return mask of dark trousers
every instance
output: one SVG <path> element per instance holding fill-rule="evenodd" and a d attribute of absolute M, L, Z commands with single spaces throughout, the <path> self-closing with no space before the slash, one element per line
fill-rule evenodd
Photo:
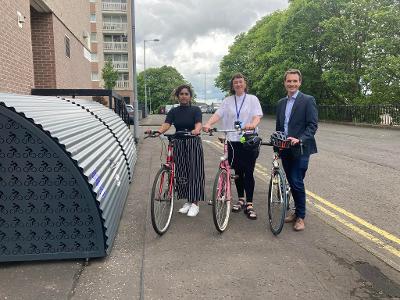
<path fill-rule="evenodd" d="M 309 156 L 303 155 L 304 156 L 294 157 L 288 154 L 287 156 L 283 155 L 282 160 L 283 167 L 290 185 L 293 198 L 295 203 L 296 209 L 295 213 L 297 217 L 304 219 L 306 214 L 306 196 L 304 183 L 304 179 L 306 172 L 308 168 L 309 160 Z"/>
<path fill-rule="evenodd" d="M 240 142 L 230 142 L 228 145 L 228 159 L 237 176 L 235 183 L 238 195 L 239 198 L 243 198 L 246 193 L 246 202 L 253 202 L 253 196 L 255 184 L 254 175 L 253 176 L 256 160 L 258 156 L 258 151 L 247 150 L 243 148 L 243 144 Z"/>

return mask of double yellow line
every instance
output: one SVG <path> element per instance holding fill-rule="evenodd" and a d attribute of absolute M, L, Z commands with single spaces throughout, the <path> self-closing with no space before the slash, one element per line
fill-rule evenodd
<path fill-rule="evenodd" d="M 307 202 L 324 214 L 330 217 L 342 225 L 378 246 L 378 248 L 386 250 L 398 258 L 400 258 L 400 250 L 390 245 L 385 241 L 382 240 L 382 238 L 386 239 L 396 246 L 400 246 L 400 238 L 372 224 L 325 199 L 310 191 L 306 190 L 306 193 L 308 197 Z M 268 182 L 270 171 L 258 163 L 256 163 L 255 171 L 258 178 L 264 182 Z M 208 144 L 223 150 L 222 144 L 212 141 L 202 140 Z M 376 236 L 362 229 L 361 226 L 365 227 L 371 232 L 372 232 L 378 235 Z M 343 218 L 343 216 L 353 221 L 353 223 Z M 369 248 L 367 250 L 371 252 Z"/>

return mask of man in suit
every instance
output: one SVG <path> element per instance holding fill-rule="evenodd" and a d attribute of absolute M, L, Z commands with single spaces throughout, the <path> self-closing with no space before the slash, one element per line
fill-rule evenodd
<path fill-rule="evenodd" d="M 293 228 L 297 231 L 301 231 L 305 229 L 305 225 L 304 221 L 306 213 L 306 196 L 304 184 L 304 179 L 308 166 L 310 155 L 317 152 L 316 142 L 314 136 L 318 127 L 318 113 L 314 97 L 304 94 L 298 90 L 302 82 L 302 76 L 300 71 L 296 69 L 289 69 L 284 76 L 284 85 L 287 92 L 287 97 L 281 99 L 278 103 L 276 115 L 276 131 L 283 131 L 291 142 L 291 148 L 281 153 L 282 162 L 288 181 L 290 185 L 296 208 L 295 213 L 286 217 L 285 222 L 294 222 Z"/>

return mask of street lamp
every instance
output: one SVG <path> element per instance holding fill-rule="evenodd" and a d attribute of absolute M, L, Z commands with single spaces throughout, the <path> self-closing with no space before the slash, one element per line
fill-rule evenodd
<path fill-rule="evenodd" d="M 147 117 L 147 93 L 146 76 L 146 42 L 157 42 L 161 41 L 159 39 L 155 39 L 147 40 L 146 39 L 142 42 L 144 42 L 144 60 L 144 74 L 143 72 L 144 80 L 144 87 L 145 105 L 145 114 Z"/>
<path fill-rule="evenodd" d="M 149 114 L 152 114 L 152 104 L 151 93 L 151 89 L 149 86 L 148 88 L 149 104 Z"/>
<path fill-rule="evenodd" d="M 206 84 L 207 78 L 207 74 L 208 73 L 204 72 L 204 100 L 208 99 L 207 98 L 207 93 Z M 202 72 L 197 73 L 200 74 L 202 74 Z"/>
<path fill-rule="evenodd" d="M 135 143 L 139 142 L 139 129 L 138 125 L 139 121 L 138 110 L 138 102 L 137 79 L 136 56 L 136 34 L 135 25 L 136 27 L 135 18 L 135 1 L 133 0 L 131 2 L 131 42 L 132 48 L 131 46 L 132 52 L 132 76 L 133 84 L 134 92 L 133 90 L 134 98 L 134 137 Z"/>

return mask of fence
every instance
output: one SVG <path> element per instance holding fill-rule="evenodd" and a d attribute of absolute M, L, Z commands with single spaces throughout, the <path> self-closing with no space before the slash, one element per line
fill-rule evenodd
<path fill-rule="evenodd" d="M 108 102 L 109 108 L 114 110 L 121 118 L 130 128 L 129 115 L 126 106 L 126 104 L 122 97 L 115 92 L 111 90 L 95 89 L 32 89 L 32 95 L 51 96 L 72 96 L 73 99 L 77 96 L 109 97 Z"/>
<path fill-rule="evenodd" d="M 319 120 L 339 122 L 360 123 L 366 124 L 390 126 L 400 126 L 400 103 L 395 105 L 319 105 L 318 108 Z M 265 105 L 263 108 L 265 113 L 269 115 L 276 115 L 276 106 Z"/>

